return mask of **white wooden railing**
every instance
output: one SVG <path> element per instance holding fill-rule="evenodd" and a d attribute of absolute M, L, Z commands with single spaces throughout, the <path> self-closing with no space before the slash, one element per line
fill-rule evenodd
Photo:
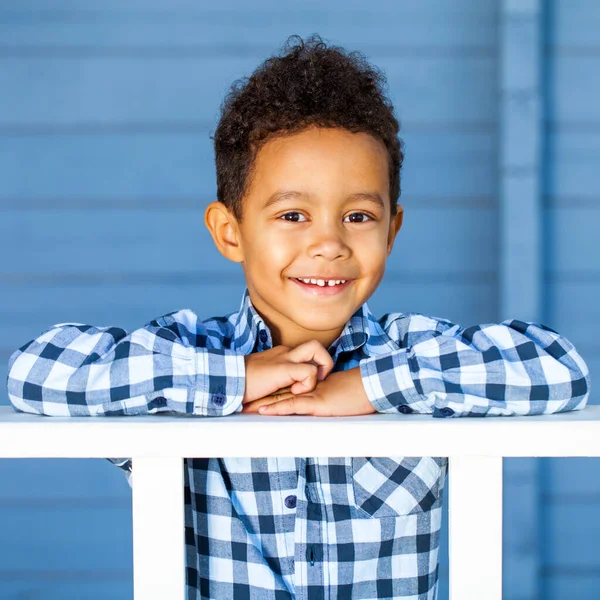
<path fill-rule="evenodd" d="M 198 418 L 169 415 L 131 417 L 73 418 L 46 417 L 15 412 L 11 407 L 0 407 L 0 458 L 86 458 L 133 457 L 132 503 L 133 517 L 134 591 L 135 600 L 185 599 L 184 540 L 183 457 L 356 456 L 449 456 L 449 490 L 444 494 L 449 505 L 450 600 L 502 600 L 502 457 L 600 457 L 600 406 L 589 406 L 583 410 L 545 416 L 437 419 L 427 415 L 403 415 L 374 414 L 365 416 L 325 418 L 296 416 L 284 417 L 238 414 L 217 418 Z M 474 503 L 473 498 L 485 498 L 485 502 Z"/>

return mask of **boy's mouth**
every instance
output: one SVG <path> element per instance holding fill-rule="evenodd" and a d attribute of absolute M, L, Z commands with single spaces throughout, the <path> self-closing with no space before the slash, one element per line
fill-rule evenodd
<path fill-rule="evenodd" d="M 335 295 L 343 291 L 354 281 L 350 279 L 329 279 L 297 278 L 290 278 L 290 280 L 297 284 L 302 289 L 306 292 L 314 296 L 326 296 Z"/>

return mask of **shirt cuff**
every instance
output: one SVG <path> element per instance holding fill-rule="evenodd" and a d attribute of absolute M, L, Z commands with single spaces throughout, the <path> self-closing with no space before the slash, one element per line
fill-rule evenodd
<path fill-rule="evenodd" d="M 376 411 L 383 413 L 390 413 L 405 412 L 400 406 L 407 406 L 413 409 L 406 412 L 420 412 L 424 403 L 422 398 L 415 388 L 411 375 L 407 355 L 410 349 L 401 349 L 382 355 L 376 356 L 361 360 L 359 364 L 363 384 L 369 400 Z"/>
<path fill-rule="evenodd" d="M 245 390 L 245 362 L 243 354 L 233 350 L 196 348 L 196 379 L 194 389 L 191 390 L 191 398 L 193 405 L 193 414 L 207 416 L 223 416 L 240 411 Z"/>

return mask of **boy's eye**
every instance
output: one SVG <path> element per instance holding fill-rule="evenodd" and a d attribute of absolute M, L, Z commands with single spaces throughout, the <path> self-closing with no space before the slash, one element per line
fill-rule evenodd
<path fill-rule="evenodd" d="M 361 212 L 354 212 L 347 216 L 350 217 L 357 217 L 355 216 L 361 217 L 365 217 L 368 219 L 373 220 L 371 216 L 365 213 Z M 351 219 L 351 221 L 349 222 L 356 223 L 362 223 L 367 222 L 363 219 L 359 220 Z"/>
<path fill-rule="evenodd" d="M 347 218 L 351 218 L 350 221 L 343 220 L 346 222 L 358 223 L 362 223 L 367 222 L 361 217 L 366 217 L 367 220 L 372 220 L 371 216 L 365 213 L 361 212 L 355 212 L 350 214 Z M 305 222 L 298 219 L 297 217 L 304 217 L 301 213 L 294 211 L 290 211 L 280 216 L 279 218 L 291 222 Z M 354 218 L 358 216 L 358 219 Z"/>
<path fill-rule="evenodd" d="M 300 216 L 304 216 L 300 214 L 302 213 L 292 211 L 282 214 L 280 218 L 287 221 L 292 222 L 303 222 L 298 220 L 297 219 L 293 217 L 297 215 Z M 291 218 L 287 218 L 285 217 L 289 217 L 292 216 Z"/>

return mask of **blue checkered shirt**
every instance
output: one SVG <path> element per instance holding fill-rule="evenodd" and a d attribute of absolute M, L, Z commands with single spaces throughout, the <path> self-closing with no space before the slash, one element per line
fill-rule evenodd
<path fill-rule="evenodd" d="M 232 598 L 238 600 L 328 599 L 332 598 L 436 600 L 438 585 L 438 555 L 447 457 L 390 457 L 378 458 L 215 458 L 185 459 L 185 511 L 186 587 L 188 600 Z M 13 353 L 9 359 L 8 395 L 15 410 L 54 416 L 142 415 L 172 412 L 198 416 L 224 416 L 241 411 L 245 384 L 245 355 L 273 347 L 270 330 L 252 304 L 246 288 L 239 312 L 203 320 L 187 308 L 156 318 L 135 331 L 73 323 L 56 324 Z M 425 413 L 438 417 L 533 415 L 583 409 L 589 396 L 589 368 L 570 342 L 547 326 L 516 320 L 462 327 L 447 320 L 418 313 L 389 313 L 376 320 L 365 303 L 356 311 L 329 349 L 337 372 L 359 366 L 367 396 L 378 413 Z M 131 459 L 109 458 L 131 481 Z"/>

